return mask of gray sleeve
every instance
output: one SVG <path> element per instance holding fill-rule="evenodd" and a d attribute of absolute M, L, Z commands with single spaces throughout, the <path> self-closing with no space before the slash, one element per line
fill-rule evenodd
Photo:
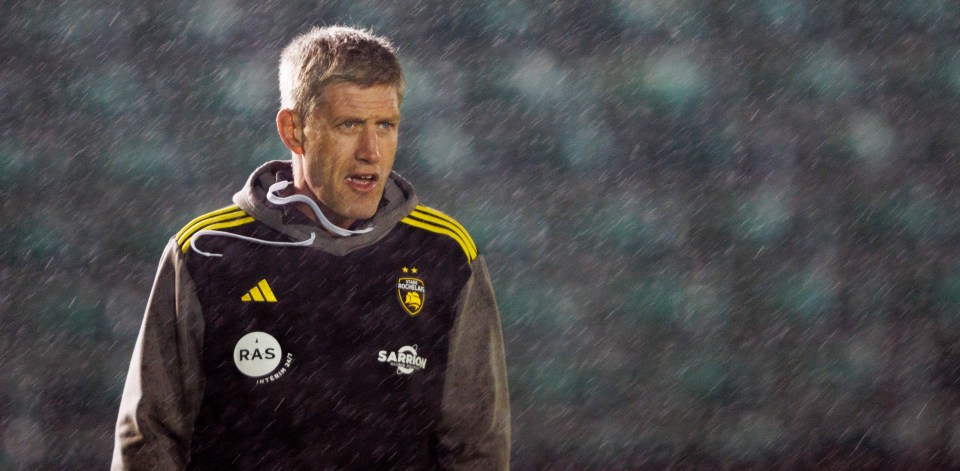
<path fill-rule="evenodd" d="M 200 361 L 204 325 L 195 287 L 184 264 L 183 258 L 175 241 L 171 240 L 164 253 L 157 273 L 128 371 L 116 426 L 112 470 L 169 470 L 182 469 L 186 466 L 195 417 L 198 412 L 205 382 Z"/>
<path fill-rule="evenodd" d="M 500 318 L 488 272 L 484 260 L 480 257 L 471 263 L 472 275 L 460 295 L 457 315 L 450 336 L 450 343 L 442 403 L 442 416 L 438 429 L 440 463 L 447 470 L 505 470 L 509 468 L 510 448 L 510 414 L 505 357 Z"/>

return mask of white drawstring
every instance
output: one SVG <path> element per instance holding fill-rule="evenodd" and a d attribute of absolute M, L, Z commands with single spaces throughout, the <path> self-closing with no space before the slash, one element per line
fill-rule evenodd
<path fill-rule="evenodd" d="M 367 233 L 373 230 L 373 227 L 355 231 L 343 229 L 335 225 L 328 220 L 313 200 L 305 196 L 297 194 L 287 197 L 280 197 L 272 194 L 277 191 L 281 191 L 288 187 L 291 182 L 284 180 L 273 184 L 267 190 L 267 200 L 276 205 L 283 205 L 295 202 L 305 203 L 313 210 L 324 229 L 337 236 L 344 237 Z M 311 233 L 307 240 L 292 242 L 272 241 L 254 238 L 228 232 L 204 229 L 198 231 L 190 237 L 190 248 L 199 254 L 209 257 L 222 257 L 222 254 L 206 252 L 197 248 L 196 240 L 200 237 L 213 235 L 234 238 L 250 242 L 283 247 L 301 247 L 310 246 L 316 238 L 316 233 Z"/>
<path fill-rule="evenodd" d="M 272 203 L 278 205 L 282 205 L 294 202 L 298 202 L 306 204 L 311 208 L 317 217 L 324 229 L 333 234 L 342 237 L 366 233 L 372 231 L 373 227 L 355 231 L 343 229 L 335 225 L 328 220 L 313 200 L 303 195 L 296 194 L 286 197 L 275 196 L 273 192 L 285 190 L 291 182 L 286 180 L 282 180 L 275 183 L 269 187 L 267 194 L 267 200 Z"/>
<path fill-rule="evenodd" d="M 209 235 L 213 235 L 226 237 L 230 237 L 251 242 L 274 246 L 287 247 L 310 246 L 316 238 L 316 234 L 312 232 L 307 240 L 292 242 L 272 241 L 254 238 L 228 232 L 213 230 L 200 230 L 193 234 L 190 240 L 191 249 L 202 255 L 210 257 L 222 257 L 222 254 L 212 253 L 203 251 L 197 248 L 195 239 L 202 236 Z"/>

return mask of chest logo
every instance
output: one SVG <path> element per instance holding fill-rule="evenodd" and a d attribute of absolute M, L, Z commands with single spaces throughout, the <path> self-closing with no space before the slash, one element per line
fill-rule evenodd
<path fill-rule="evenodd" d="M 236 366 L 241 373 L 249 377 L 257 378 L 256 384 L 263 384 L 275 381 L 286 374 L 292 363 L 293 357 L 291 353 L 284 354 L 283 350 L 276 338 L 266 332 L 252 332 L 243 336 L 235 346 L 233 357 Z"/>
<path fill-rule="evenodd" d="M 241 302 L 263 302 L 274 303 L 278 301 L 273 292 L 266 279 L 262 279 L 260 282 L 241 297 Z"/>
<path fill-rule="evenodd" d="M 406 312 L 412 316 L 416 316 L 422 309 L 425 302 L 425 287 L 424 283 L 421 279 L 410 277 L 400 277 L 397 284 L 397 292 L 399 301 Z"/>
<path fill-rule="evenodd" d="M 378 352 L 378 361 L 382 363 L 387 363 L 397 368 L 397 374 L 404 374 L 408 375 L 416 371 L 424 369 L 427 363 L 427 359 L 417 354 L 417 345 L 411 346 L 404 346 L 395 351 L 396 352 L 383 350 Z"/>

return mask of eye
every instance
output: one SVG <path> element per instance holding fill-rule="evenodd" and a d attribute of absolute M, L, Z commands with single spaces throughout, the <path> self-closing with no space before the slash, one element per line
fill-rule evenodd
<path fill-rule="evenodd" d="M 343 123 L 340 125 L 346 129 L 350 129 L 354 128 L 357 124 L 357 122 L 353 121 L 347 121 Z"/>
<path fill-rule="evenodd" d="M 391 130 L 396 128 L 396 123 L 392 122 L 380 122 L 379 124 L 378 122 L 378 127 L 382 130 Z"/>

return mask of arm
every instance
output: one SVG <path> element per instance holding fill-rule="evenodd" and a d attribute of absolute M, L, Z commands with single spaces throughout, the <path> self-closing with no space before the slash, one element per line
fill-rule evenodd
<path fill-rule="evenodd" d="M 187 464 L 193 425 L 203 395 L 204 379 L 200 358 L 204 328 L 195 286 L 186 269 L 183 258 L 175 241 L 170 241 L 161 260 L 129 368 L 117 420 L 112 470 L 158 469 L 163 470 L 183 469 Z"/>
<path fill-rule="evenodd" d="M 450 334 L 450 343 L 442 403 L 442 415 L 438 431 L 439 437 L 440 463 L 445 469 L 460 470 L 505 470 L 509 468 L 510 446 L 510 416 L 504 347 L 499 315 L 491 283 L 483 257 L 478 257 L 471 265 L 473 273 L 460 295 L 457 316 Z"/>

